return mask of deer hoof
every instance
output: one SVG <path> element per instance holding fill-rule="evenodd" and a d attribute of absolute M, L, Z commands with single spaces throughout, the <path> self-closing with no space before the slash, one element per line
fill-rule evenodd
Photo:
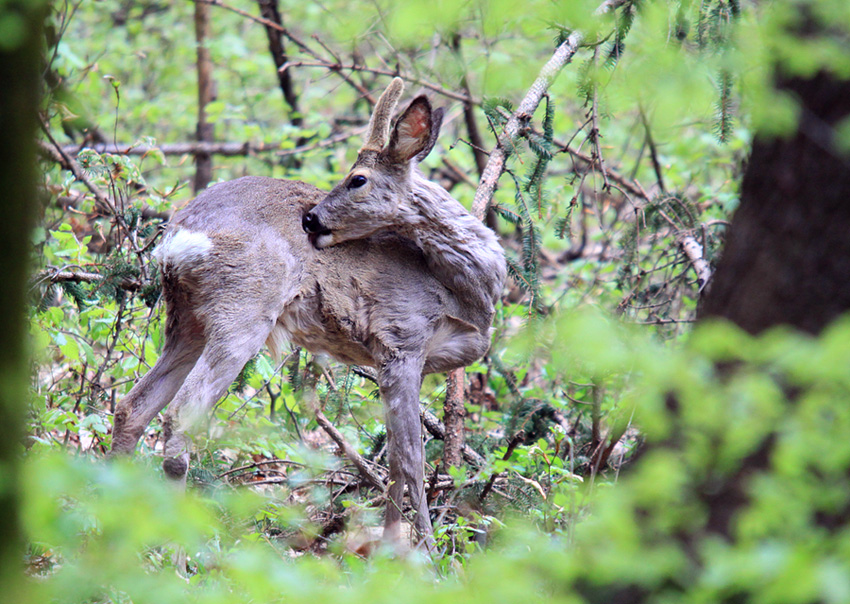
<path fill-rule="evenodd" d="M 188 455 L 182 455 L 177 457 L 171 457 L 164 459 L 162 466 L 165 473 L 168 477 L 174 480 L 184 480 L 188 472 Z"/>

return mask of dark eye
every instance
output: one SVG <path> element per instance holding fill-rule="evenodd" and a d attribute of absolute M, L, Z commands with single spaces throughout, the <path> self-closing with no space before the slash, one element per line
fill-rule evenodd
<path fill-rule="evenodd" d="M 361 187 L 366 184 L 367 180 L 365 176 L 357 174 L 351 177 L 348 184 L 348 188 L 352 189 Z"/>

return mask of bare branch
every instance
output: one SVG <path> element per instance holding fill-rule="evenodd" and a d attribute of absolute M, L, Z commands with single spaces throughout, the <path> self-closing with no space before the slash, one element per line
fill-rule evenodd
<path fill-rule="evenodd" d="M 101 274 L 84 271 L 52 270 L 47 270 L 39 273 L 33 279 L 32 285 L 47 281 L 53 284 L 61 282 L 92 283 L 101 283 L 109 279 Z M 139 281 L 125 277 L 112 283 L 116 286 L 128 291 L 138 291 L 141 286 Z"/>
<path fill-rule="evenodd" d="M 294 67 L 321 67 L 340 74 L 342 70 L 371 73 L 391 77 L 401 77 L 407 82 L 419 85 L 443 96 L 465 103 L 480 104 L 480 100 L 464 94 L 458 93 L 417 77 L 387 69 L 372 68 L 354 63 L 343 64 L 318 58 L 314 61 L 291 61 L 280 69 L 286 69 Z"/>
<path fill-rule="evenodd" d="M 365 459 L 346 441 L 342 435 L 332 424 L 323 413 L 320 409 L 316 408 L 315 413 L 318 424 L 334 441 L 338 445 L 345 455 L 355 466 L 365 481 L 382 491 L 386 488 L 381 479 L 369 466 Z"/>
<path fill-rule="evenodd" d="M 510 116 L 497 146 L 490 155 L 472 204 L 472 213 L 482 220 L 494 194 L 498 181 L 505 168 L 505 163 L 515 140 L 536 109 L 549 86 L 561 69 L 570 61 L 577 51 L 582 37 L 578 32 L 574 32 L 558 47 L 553 55 L 540 71 L 538 76 L 514 113 Z"/>
<path fill-rule="evenodd" d="M 313 143 L 281 150 L 281 143 L 219 142 L 191 142 L 165 143 L 156 145 L 130 144 L 123 143 L 93 144 L 82 148 L 78 145 L 65 145 L 58 148 L 64 153 L 73 157 L 84 148 L 89 148 L 99 153 L 106 153 L 124 155 L 143 156 L 156 152 L 166 155 L 183 155 L 206 154 L 226 156 L 244 156 L 262 153 L 273 153 L 277 157 L 296 155 L 315 150 L 333 146 L 350 138 L 359 136 L 366 130 L 365 126 L 334 135 Z M 42 150 L 58 163 L 62 163 L 61 156 L 57 156 L 52 149 Z"/>

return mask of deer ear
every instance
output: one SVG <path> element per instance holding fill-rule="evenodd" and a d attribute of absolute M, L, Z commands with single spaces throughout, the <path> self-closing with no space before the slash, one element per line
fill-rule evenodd
<path fill-rule="evenodd" d="M 431 125 L 431 129 L 428 143 L 424 149 L 417 154 L 416 159 L 417 163 L 423 161 L 431 151 L 435 145 L 438 138 L 444 115 L 444 108 L 440 107 L 432 111 Z"/>
<path fill-rule="evenodd" d="M 386 150 L 386 155 L 395 162 L 406 162 L 422 153 L 430 145 L 432 133 L 432 112 L 430 104 L 425 96 L 421 96 L 414 99 L 396 123 L 392 132 L 390 142 Z"/>

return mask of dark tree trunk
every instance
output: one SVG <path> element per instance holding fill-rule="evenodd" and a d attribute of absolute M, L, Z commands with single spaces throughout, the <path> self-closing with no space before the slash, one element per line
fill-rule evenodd
<path fill-rule="evenodd" d="M 195 6 L 194 20 L 197 46 L 198 107 L 196 138 L 198 142 L 214 142 L 214 125 L 207 120 L 207 107 L 215 98 L 215 85 L 212 73 L 213 66 L 209 50 L 206 45 L 210 30 L 210 5 L 198 2 Z M 195 157 L 196 172 L 193 187 L 194 193 L 204 190 L 212 179 L 213 164 L 212 157 L 209 153 L 197 153 Z"/>
<path fill-rule="evenodd" d="M 279 0 L 258 0 L 259 9 L 262 17 L 272 23 L 278 25 L 280 29 L 265 25 L 270 50 L 277 72 L 278 81 L 284 100 L 290 109 L 292 124 L 297 127 L 301 126 L 303 122 L 299 108 L 298 97 L 289 70 L 281 71 L 288 59 L 282 35 L 283 21 L 279 9 Z"/>
<path fill-rule="evenodd" d="M 800 118 L 796 131 L 786 138 L 756 137 L 742 184 L 741 204 L 734 217 L 724 251 L 699 316 L 726 318 L 753 335 L 777 325 L 788 325 L 815 335 L 850 307 L 850 154 L 839 149 L 835 137 L 835 126 L 850 115 L 850 81 L 841 81 L 823 72 L 811 78 L 777 78 L 777 88 L 795 94 L 800 105 Z M 770 467 L 776 436 L 771 434 L 728 480 L 702 493 L 708 510 L 707 530 L 731 538 L 734 517 L 749 502 L 748 489 L 751 476 Z"/>
<path fill-rule="evenodd" d="M 795 94 L 801 106 L 799 126 L 792 136 L 775 140 L 757 135 L 742 185 L 741 204 L 735 215 L 723 255 L 701 310 L 701 317 L 717 316 L 729 319 L 750 333 L 756 334 L 774 325 L 787 324 L 810 333 L 818 333 L 840 314 L 850 309 L 850 154 L 840 152 L 835 139 L 835 127 L 850 114 L 850 81 L 841 81 L 823 72 L 810 79 L 780 78 L 778 88 Z"/>
<path fill-rule="evenodd" d="M 39 101 L 41 66 L 40 53 L 43 41 L 42 29 L 46 4 L 29 0 L 13 0 L 0 4 L 0 19 L 15 28 L 20 37 L 18 43 L 0 45 L 0 186 L 3 202 L 3 219 L 0 223 L 0 273 L 3 277 L 3 285 L 0 290 L 0 424 L 4 431 L 0 444 L 0 578 L 0 593 L 5 601 L 23 601 L 21 590 L 22 538 L 19 519 L 19 458 L 28 369 L 28 363 L 24 324 L 26 299 L 27 259 L 30 252 L 30 234 L 37 205 L 35 159 L 35 134 Z"/>

